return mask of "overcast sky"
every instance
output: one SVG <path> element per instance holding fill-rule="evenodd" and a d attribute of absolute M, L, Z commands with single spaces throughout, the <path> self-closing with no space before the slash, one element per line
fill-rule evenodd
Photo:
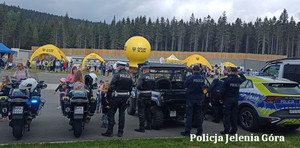
<path fill-rule="evenodd" d="M 296 21 L 300 21 L 300 0 L 0 0 L 1 3 L 5 2 L 8 5 L 20 6 L 21 8 L 39 11 L 57 15 L 64 15 L 68 13 L 70 17 L 74 18 L 85 19 L 96 22 L 105 20 L 110 23 L 114 15 L 117 20 L 128 17 L 133 18 L 140 16 L 150 17 L 155 20 L 158 17 L 163 17 L 171 19 L 175 16 L 178 19 L 188 20 L 193 12 L 196 18 L 202 18 L 209 15 L 216 20 L 221 16 L 222 12 L 226 11 L 229 22 L 233 22 L 238 17 L 247 22 L 251 21 L 255 21 L 257 17 L 263 18 L 266 16 L 271 17 L 275 16 L 278 18 L 285 7 L 287 9 L 289 16 L 293 16 Z"/>

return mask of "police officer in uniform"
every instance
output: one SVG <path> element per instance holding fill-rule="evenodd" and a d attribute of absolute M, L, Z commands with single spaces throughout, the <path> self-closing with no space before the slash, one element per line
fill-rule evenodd
<path fill-rule="evenodd" d="M 107 96 L 109 103 L 110 108 L 108 114 L 108 128 L 106 132 L 107 133 L 102 133 L 103 136 L 112 137 L 114 124 L 115 123 L 114 118 L 115 112 L 116 114 L 117 109 L 119 109 L 119 120 L 118 133 L 118 137 L 122 137 L 123 136 L 123 132 L 125 121 L 125 114 L 126 106 L 127 108 L 126 102 L 128 99 L 132 90 L 132 86 L 133 82 L 131 76 L 125 69 L 125 65 L 120 63 L 117 65 L 118 69 L 118 73 L 114 75 L 114 76 L 111 81 L 110 84 L 108 91 Z"/>
<path fill-rule="evenodd" d="M 225 80 L 223 84 L 223 100 L 221 100 L 221 103 L 223 103 L 223 117 L 224 131 L 219 132 L 222 134 L 236 134 L 237 130 L 238 102 L 239 94 L 239 90 L 241 83 L 243 83 L 246 79 L 244 75 L 243 75 L 241 71 L 237 72 L 237 69 L 238 68 L 232 67 L 231 66 L 230 71 L 228 76 Z M 240 77 L 237 76 L 237 73 L 238 73 Z"/>
<path fill-rule="evenodd" d="M 224 81 L 217 78 L 215 78 L 212 82 L 208 89 L 207 97 L 208 96 L 210 95 L 212 108 L 213 114 L 213 118 L 214 116 L 213 122 L 218 123 L 219 123 L 220 117 L 220 115 L 222 111 L 222 105 L 220 103 L 221 98 L 222 94 L 222 90 L 223 84 Z"/>
<path fill-rule="evenodd" d="M 185 131 L 180 134 L 184 136 L 189 136 L 190 134 L 192 124 L 193 116 L 193 110 L 196 110 L 197 130 L 197 135 L 201 135 L 203 130 L 202 128 L 203 118 L 202 108 L 201 108 L 203 100 L 204 100 L 204 95 L 203 91 L 204 85 L 204 77 L 200 75 L 200 69 L 198 65 L 195 65 L 193 68 L 193 75 L 192 75 L 189 77 L 187 79 L 184 84 L 184 85 L 187 89 L 186 94 L 186 108 L 187 106 L 186 113 L 186 118 Z"/>
<path fill-rule="evenodd" d="M 150 112 L 151 104 L 151 98 L 152 94 L 151 92 L 154 88 L 155 82 L 155 78 L 149 74 L 150 70 L 149 67 L 143 67 L 143 74 L 138 80 L 137 84 L 137 88 L 139 91 L 140 92 L 138 100 L 138 106 L 139 124 L 139 129 L 135 129 L 135 131 L 140 132 L 145 132 L 145 119 L 147 122 L 146 130 L 151 130 L 151 110 Z"/>

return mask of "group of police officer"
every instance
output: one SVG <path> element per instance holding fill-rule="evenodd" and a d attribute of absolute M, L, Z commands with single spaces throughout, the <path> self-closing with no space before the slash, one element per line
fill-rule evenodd
<path fill-rule="evenodd" d="M 238 107 L 239 87 L 242 82 L 246 80 L 245 76 L 241 72 L 237 72 L 237 68 L 231 68 L 228 73 L 228 77 L 218 81 L 215 79 L 207 92 L 211 94 L 215 120 L 216 121 L 220 120 L 216 113 L 221 108 L 215 104 L 223 104 L 223 117 L 224 131 L 219 132 L 222 134 L 235 134 L 237 131 L 237 113 Z M 112 79 L 109 87 L 107 96 L 110 104 L 110 108 L 108 114 L 108 127 L 106 132 L 101 134 L 104 136 L 111 137 L 113 136 L 113 128 L 115 123 L 114 118 L 117 109 L 119 109 L 119 117 L 118 136 L 122 138 L 125 121 L 125 111 L 127 106 L 126 103 L 131 94 L 133 83 L 132 77 L 125 69 L 125 65 L 121 64 L 118 64 L 118 73 L 115 74 Z M 201 68 L 197 65 L 192 67 L 193 74 L 188 77 L 184 84 L 187 89 L 186 92 L 186 118 L 185 131 L 180 134 L 184 136 L 189 136 L 191 131 L 193 118 L 194 117 L 193 113 L 196 113 L 197 129 L 197 135 L 201 135 L 203 131 L 202 125 L 204 116 L 203 111 L 203 103 L 205 99 L 204 91 L 204 83 L 205 79 L 201 72 Z M 149 68 L 145 67 L 143 69 L 143 75 L 138 80 L 136 86 L 140 93 L 138 101 L 139 128 L 134 130 L 138 132 L 145 132 L 145 130 L 151 130 L 151 113 L 150 109 L 151 105 L 151 92 L 154 88 L 155 78 L 149 74 Z M 220 88 L 218 93 L 214 92 L 215 88 Z M 147 123 L 145 127 L 145 122 Z"/>
<path fill-rule="evenodd" d="M 110 104 L 110 108 L 108 114 L 108 128 L 106 132 L 101 134 L 104 136 L 112 137 L 113 133 L 113 127 L 115 122 L 114 120 L 114 116 L 118 108 L 119 110 L 119 117 L 118 136 L 121 137 L 123 136 L 123 132 L 125 121 L 125 111 L 127 106 L 126 103 L 129 97 L 132 90 L 133 82 L 131 76 L 125 69 L 125 65 L 121 64 L 117 65 L 118 69 L 118 73 L 116 73 L 112 79 L 109 87 L 107 96 Z M 137 86 L 136 86 L 140 93 L 138 101 L 139 126 L 139 128 L 134 131 L 141 132 L 145 132 L 145 130 L 151 130 L 151 114 L 150 110 L 151 104 L 151 92 L 153 89 L 155 82 L 154 77 L 149 74 L 149 68 L 143 68 L 143 75 L 139 78 L 137 82 Z M 145 128 L 145 120 L 147 120 L 147 125 Z"/>
<path fill-rule="evenodd" d="M 224 130 L 219 133 L 224 134 L 236 134 L 237 130 L 238 103 L 239 93 L 239 88 L 242 83 L 247 79 L 245 77 L 240 70 L 239 73 L 236 67 L 231 67 L 230 69 L 226 69 L 229 71 L 226 77 L 220 80 L 218 79 L 213 80 L 211 85 L 208 90 L 207 96 L 211 95 L 211 102 L 213 110 L 214 122 L 219 122 L 219 115 L 220 110 L 223 110 L 223 120 Z M 205 78 L 201 74 L 201 70 L 199 66 L 195 65 L 192 70 L 193 70 L 193 74 L 187 78 L 184 85 L 187 89 L 186 94 L 186 109 L 187 107 L 186 116 L 186 120 L 185 131 L 180 134 L 184 136 L 189 136 L 190 134 L 193 118 L 194 117 L 193 113 L 196 113 L 197 131 L 196 135 L 201 135 L 203 131 L 202 125 L 203 119 L 204 114 L 203 109 L 205 101 L 205 96 L 203 92 Z"/>

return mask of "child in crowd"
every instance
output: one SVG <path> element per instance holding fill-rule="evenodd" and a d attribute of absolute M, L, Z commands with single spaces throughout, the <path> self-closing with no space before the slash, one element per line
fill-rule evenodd
<path fill-rule="evenodd" d="M 99 101 L 99 105 L 101 103 L 103 98 L 106 94 L 108 90 L 109 85 L 109 81 L 107 80 L 106 79 L 103 83 L 103 80 L 101 84 L 100 82 L 99 92 L 100 90 L 99 94 L 100 98 Z"/>
<path fill-rule="evenodd" d="M 101 100 L 102 96 L 101 98 L 102 93 L 101 92 L 103 89 L 104 85 L 104 81 L 100 80 L 99 87 L 99 89 L 97 91 L 97 105 L 96 110 L 97 108 L 97 115 L 99 113 L 100 109 Z"/>
<path fill-rule="evenodd" d="M 66 92 L 67 85 L 66 82 L 66 78 L 61 78 L 60 81 L 60 83 L 56 89 L 55 88 L 54 95 L 58 90 L 60 93 L 60 106 L 57 107 L 57 109 L 60 109 L 62 104 L 62 98 L 65 96 Z"/>
<path fill-rule="evenodd" d="M 103 93 L 101 103 L 102 119 L 102 123 L 101 127 L 106 128 L 107 128 L 108 124 L 108 116 L 107 118 L 108 113 L 110 106 L 109 108 L 109 103 L 107 99 L 107 93 L 105 93 L 107 92 Z"/>
<path fill-rule="evenodd" d="M 6 87 L 8 83 L 9 85 L 10 81 L 10 80 L 9 76 L 3 76 L 1 79 L 1 85 L 0 96 L 8 96 L 10 91 L 10 88 Z"/>
<path fill-rule="evenodd" d="M 10 82 L 9 76 L 3 76 L 1 80 L 1 86 L 0 84 L 1 89 L 0 92 L 0 96 L 8 96 L 10 91 L 10 88 L 7 87 L 7 84 L 11 83 Z M 7 120 L 7 115 L 2 114 L 1 118 L 0 116 L 0 121 L 7 121 L 8 119 Z M 2 110 L 0 111 L 1 113 L 2 111 Z"/>
<path fill-rule="evenodd" d="M 85 90 L 86 88 L 84 82 L 83 75 L 81 70 L 78 70 L 75 74 L 73 80 L 74 85 L 73 83 L 74 87 L 73 85 L 74 89 L 75 90 Z"/>
<path fill-rule="evenodd" d="M 109 81 L 107 80 L 105 80 L 101 88 L 101 115 L 102 123 L 101 127 L 107 128 L 108 124 L 108 121 L 107 116 L 109 108 L 109 104 L 107 98 L 107 93 L 109 86 Z"/>

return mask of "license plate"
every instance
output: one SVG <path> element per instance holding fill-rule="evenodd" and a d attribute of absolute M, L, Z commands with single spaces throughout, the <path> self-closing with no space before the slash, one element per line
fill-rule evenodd
<path fill-rule="evenodd" d="M 13 110 L 13 114 L 23 114 L 23 106 L 14 106 Z"/>
<path fill-rule="evenodd" d="M 82 106 L 75 106 L 74 109 L 74 114 L 83 114 L 84 110 L 84 107 Z"/>
<path fill-rule="evenodd" d="M 176 111 L 170 111 L 170 117 L 176 117 Z"/>
<path fill-rule="evenodd" d="M 292 114 L 300 114 L 300 109 L 296 110 L 289 110 L 289 113 Z"/>

